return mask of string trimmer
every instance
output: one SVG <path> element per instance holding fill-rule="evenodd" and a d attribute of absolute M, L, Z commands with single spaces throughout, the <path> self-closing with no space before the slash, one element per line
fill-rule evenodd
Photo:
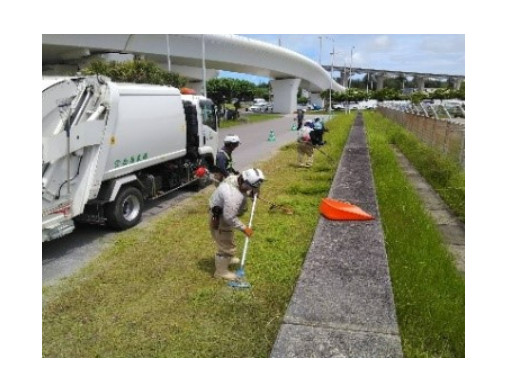
<path fill-rule="evenodd" d="M 231 281 L 227 284 L 233 288 L 250 288 L 251 286 L 246 280 L 245 275 L 244 268 L 246 257 L 249 241 L 250 238 L 247 236 L 245 240 L 242 256 L 239 269 L 235 272 L 239 279 L 240 280 L 236 281 Z M 257 202 L 257 195 L 254 194 L 252 209 L 249 222 L 248 227 L 251 228 L 255 209 Z"/>
<path fill-rule="evenodd" d="M 328 158 L 331 162 L 335 163 L 335 161 L 331 156 L 327 154 L 319 148 L 317 146 L 313 146 L 314 150 L 318 151 Z"/>

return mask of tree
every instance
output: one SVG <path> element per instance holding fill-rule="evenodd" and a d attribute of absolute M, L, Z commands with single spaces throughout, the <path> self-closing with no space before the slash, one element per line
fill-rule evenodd
<path fill-rule="evenodd" d="M 451 89 L 446 88 L 446 89 L 439 88 L 441 89 L 437 89 L 430 94 L 430 98 L 435 99 L 449 99 L 451 94 Z"/>
<path fill-rule="evenodd" d="M 411 99 L 412 103 L 417 104 L 418 104 L 423 100 L 429 98 L 429 96 L 426 92 L 422 91 L 416 91 L 411 95 Z"/>
<path fill-rule="evenodd" d="M 118 82 L 143 83 L 173 86 L 179 88 L 187 83 L 187 79 L 176 73 L 170 73 L 164 70 L 151 61 L 139 59 L 123 62 L 108 62 L 100 60 L 96 60 L 92 62 L 86 67 L 80 71 L 84 75 L 103 75 L 108 77 L 113 81 Z"/>
<path fill-rule="evenodd" d="M 402 96 L 398 90 L 389 88 L 383 88 L 383 89 L 375 91 L 372 94 L 372 98 L 379 100 L 377 101 L 392 100 L 397 100 L 402 98 Z"/>

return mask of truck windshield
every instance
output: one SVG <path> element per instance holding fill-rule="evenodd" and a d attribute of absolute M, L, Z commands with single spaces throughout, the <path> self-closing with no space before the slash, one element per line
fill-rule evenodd
<path fill-rule="evenodd" d="M 202 117 L 202 122 L 214 130 L 218 129 L 217 128 L 217 123 L 216 118 L 215 107 L 212 101 L 208 100 L 201 100 L 199 103 L 200 105 Z"/>

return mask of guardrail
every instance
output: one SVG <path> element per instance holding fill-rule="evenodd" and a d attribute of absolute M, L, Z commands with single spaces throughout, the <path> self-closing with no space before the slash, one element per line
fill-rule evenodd
<path fill-rule="evenodd" d="M 377 109 L 381 114 L 399 124 L 418 137 L 421 141 L 430 146 L 437 149 L 457 162 L 464 168 L 465 166 L 465 124 L 451 120 L 439 119 L 405 112 L 400 110 L 387 107 L 379 106 Z"/>

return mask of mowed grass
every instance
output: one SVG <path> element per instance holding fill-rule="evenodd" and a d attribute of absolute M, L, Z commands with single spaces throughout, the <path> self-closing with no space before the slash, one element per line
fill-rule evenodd
<path fill-rule="evenodd" d="M 78 274 L 52 287 L 44 288 L 42 351 L 44 357 L 268 357 L 290 299 L 317 224 L 320 199 L 327 196 L 336 168 L 321 154 L 316 154 L 314 168 L 306 169 L 297 167 L 295 144 L 283 148 L 274 158 L 260 165 L 267 178 L 260 196 L 277 204 L 290 207 L 294 213 L 290 215 L 273 210 L 260 201 L 253 222 L 254 234 L 250 242 L 246 264 L 246 277 L 253 287 L 249 290 L 230 289 L 224 280 L 214 279 L 214 247 L 208 228 L 208 199 L 214 188 L 211 186 L 148 225 L 143 225 L 119 234 L 113 245 Z M 330 131 L 325 138 L 329 142 L 322 150 L 336 159 L 341 156 L 354 116 L 337 116 L 328 124 Z M 236 231 L 237 253 L 241 255 L 244 237 Z M 242 218 L 245 223 L 249 217 L 248 211 Z"/>
<path fill-rule="evenodd" d="M 253 123 L 266 121 L 284 117 L 278 114 L 258 113 L 259 114 L 253 113 L 247 114 L 242 114 L 240 120 L 221 120 L 219 127 L 220 129 L 225 128 L 230 128 L 239 125 L 243 125 L 247 123 Z"/>
<path fill-rule="evenodd" d="M 385 129 L 390 125 L 372 112 L 364 115 L 381 218 L 385 235 L 387 252 L 396 308 L 404 354 L 407 357 L 465 357 L 465 288 L 464 279 L 455 269 L 453 257 L 446 247 L 434 223 L 425 210 L 420 199 L 401 171 L 389 143 L 389 135 Z"/>

